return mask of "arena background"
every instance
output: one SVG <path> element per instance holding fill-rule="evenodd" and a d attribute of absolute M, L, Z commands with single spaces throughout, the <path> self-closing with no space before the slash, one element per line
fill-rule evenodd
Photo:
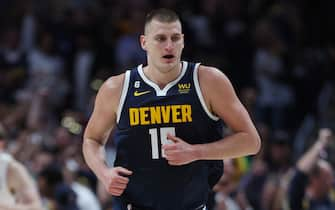
<path fill-rule="evenodd" d="M 216 193 L 211 209 L 221 210 L 225 209 L 234 210 L 243 209 L 268 210 L 287 209 L 287 185 L 296 162 L 317 139 L 319 129 L 325 127 L 335 130 L 335 18 L 333 1 L 285 0 L 128 0 L 0 0 L 0 119 L 1 131 L 7 133 L 9 139 L 8 152 L 25 165 L 37 182 L 46 209 L 112 209 L 113 198 L 106 193 L 84 163 L 81 150 L 82 134 L 91 112 L 95 95 L 102 82 L 107 78 L 145 61 L 145 53 L 139 46 L 139 36 L 142 32 L 145 13 L 154 8 L 164 7 L 176 10 L 182 19 L 186 45 L 183 56 L 183 60 L 196 61 L 219 67 L 231 80 L 242 102 L 247 108 L 261 135 L 263 144 L 262 151 L 256 156 L 225 161 L 225 174 L 215 189 Z M 335 164 L 335 144 L 333 140 L 321 156 Z M 113 142 L 109 141 L 107 148 L 108 160 L 112 165 L 115 152 Z M 83 192 L 75 199 L 81 199 L 79 207 L 75 200 L 73 187 L 79 183 Z"/>

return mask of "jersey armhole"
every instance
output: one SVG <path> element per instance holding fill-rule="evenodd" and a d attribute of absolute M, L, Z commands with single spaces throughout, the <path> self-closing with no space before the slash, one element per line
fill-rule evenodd
<path fill-rule="evenodd" d="M 128 90 L 130 78 L 130 70 L 129 70 L 125 72 L 125 76 L 122 90 L 119 104 L 117 112 L 117 121 L 115 122 L 119 123 L 120 118 L 122 110 L 126 97 Z"/>
<path fill-rule="evenodd" d="M 203 95 L 201 91 L 199 80 L 198 71 L 200 64 L 201 63 L 196 63 L 194 68 L 193 77 L 195 87 L 198 98 L 201 104 L 204 111 L 205 111 L 209 118 L 215 121 L 218 121 L 220 118 L 211 113 L 205 102 Z"/>

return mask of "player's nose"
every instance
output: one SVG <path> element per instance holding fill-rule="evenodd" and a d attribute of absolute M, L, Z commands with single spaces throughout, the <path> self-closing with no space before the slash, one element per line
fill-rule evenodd
<path fill-rule="evenodd" d="M 174 45 L 172 41 L 168 39 L 165 44 L 164 49 L 169 52 L 174 48 Z"/>

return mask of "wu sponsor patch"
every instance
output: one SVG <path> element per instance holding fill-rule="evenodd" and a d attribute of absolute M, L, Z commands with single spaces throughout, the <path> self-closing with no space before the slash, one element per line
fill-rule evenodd
<path fill-rule="evenodd" d="M 182 94 L 186 94 L 189 93 L 189 92 L 191 88 L 191 83 L 179 83 L 178 86 L 178 92 Z"/>

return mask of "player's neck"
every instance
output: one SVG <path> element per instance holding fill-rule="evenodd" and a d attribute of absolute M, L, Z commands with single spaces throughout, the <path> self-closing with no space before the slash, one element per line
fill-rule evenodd
<path fill-rule="evenodd" d="M 174 68 L 161 70 L 156 68 L 152 65 L 153 66 L 147 66 L 143 68 L 143 71 L 147 78 L 149 79 L 156 84 L 162 89 L 169 83 L 175 80 L 180 74 L 182 70 L 182 63 L 177 64 Z"/>

